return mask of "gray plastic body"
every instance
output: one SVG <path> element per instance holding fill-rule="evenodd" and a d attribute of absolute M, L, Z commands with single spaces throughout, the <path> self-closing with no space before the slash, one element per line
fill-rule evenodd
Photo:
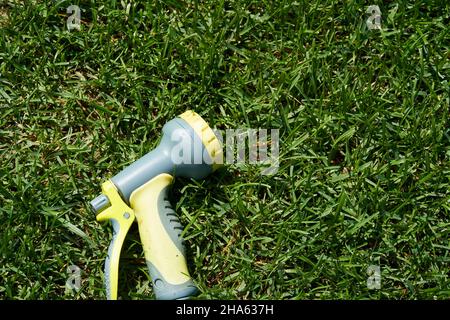
<path fill-rule="evenodd" d="M 123 170 L 111 179 L 114 184 L 125 201 L 129 201 L 130 194 L 139 187 L 161 173 L 167 173 L 173 176 L 188 177 L 200 179 L 205 177 L 212 172 L 211 159 L 203 160 L 203 157 L 210 157 L 207 153 L 201 139 L 187 122 L 180 118 L 176 118 L 164 124 L 163 131 L 163 136 L 158 146 L 153 150 Z M 187 155 L 183 153 L 190 153 Z"/>
<path fill-rule="evenodd" d="M 167 173 L 173 176 L 201 179 L 211 173 L 212 169 L 212 161 L 201 140 L 192 127 L 184 120 L 180 118 L 175 118 L 164 125 L 162 139 L 157 147 L 130 165 L 113 177 L 111 179 L 124 200 L 128 205 L 131 193 L 143 184 L 162 173 Z M 90 202 L 91 206 L 95 212 L 99 212 L 109 206 L 109 202 L 104 195 L 101 195 Z"/>
<path fill-rule="evenodd" d="M 166 282 L 158 270 L 154 266 L 150 261 L 146 261 L 148 269 L 152 278 L 153 288 L 154 293 L 157 300 L 184 300 L 196 295 L 198 291 L 192 280 L 188 280 L 188 281 L 182 284 L 176 285 L 172 285 Z"/>

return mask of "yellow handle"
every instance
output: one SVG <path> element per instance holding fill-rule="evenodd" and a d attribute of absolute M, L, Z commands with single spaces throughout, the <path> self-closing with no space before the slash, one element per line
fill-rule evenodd
<path fill-rule="evenodd" d="M 109 180 L 102 184 L 102 188 L 103 194 L 107 196 L 111 204 L 108 208 L 98 214 L 96 218 L 98 222 L 110 220 L 113 226 L 113 238 L 110 244 L 105 264 L 105 283 L 107 298 L 109 300 L 117 300 L 118 282 L 118 269 L 121 249 L 126 235 L 135 218 L 133 210 L 123 202 L 113 183 Z"/>
<path fill-rule="evenodd" d="M 172 183 L 173 179 L 171 175 L 163 173 L 157 176 L 134 191 L 130 197 L 130 204 L 133 209 L 139 229 L 140 236 L 143 247 L 146 260 L 152 280 L 154 292 L 157 299 L 179 299 L 186 298 L 194 294 L 197 290 L 192 281 L 187 268 L 183 240 L 181 237 L 182 228 L 177 217 L 171 207 L 167 197 L 168 186 Z"/>

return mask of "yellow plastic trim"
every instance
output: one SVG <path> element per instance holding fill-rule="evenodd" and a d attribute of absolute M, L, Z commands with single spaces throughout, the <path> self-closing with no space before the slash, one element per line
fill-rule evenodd
<path fill-rule="evenodd" d="M 215 170 L 223 164 L 223 153 L 222 146 L 220 142 L 217 138 L 213 131 L 202 117 L 193 111 L 189 110 L 178 116 L 187 122 L 194 130 L 201 139 L 212 161 L 213 172 Z"/>
<path fill-rule="evenodd" d="M 169 283 L 175 285 L 182 284 L 189 280 L 190 278 L 187 268 L 186 259 L 182 253 L 172 241 L 165 228 L 160 218 L 158 204 L 158 198 L 160 194 L 166 187 L 172 183 L 173 177 L 164 173 L 157 176 L 134 191 L 130 197 L 130 203 L 134 210 L 139 228 L 140 237 L 144 250 L 146 260 L 151 262 L 165 280 Z"/>
<path fill-rule="evenodd" d="M 109 277 L 106 278 L 108 282 L 106 284 L 108 300 L 117 300 L 118 278 L 118 269 L 121 249 L 126 235 L 135 218 L 135 213 L 122 199 L 113 183 L 109 180 L 102 184 L 102 193 L 107 196 L 110 202 L 111 206 L 101 212 L 96 216 L 96 220 L 100 222 L 112 219 L 117 221 L 119 228 L 113 239 L 112 246 L 109 250 L 110 255 L 109 258 L 109 270 L 104 270 L 109 273 Z"/>

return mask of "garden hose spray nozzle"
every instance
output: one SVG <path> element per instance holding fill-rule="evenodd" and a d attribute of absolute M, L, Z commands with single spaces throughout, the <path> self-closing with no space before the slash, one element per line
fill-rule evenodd
<path fill-rule="evenodd" d="M 117 300 L 119 258 L 124 239 L 133 221 L 137 221 L 146 261 L 152 281 L 156 299 L 183 299 L 194 295 L 197 291 L 187 269 L 184 244 L 181 235 L 183 228 L 168 199 L 168 188 L 175 176 L 199 179 L 206 177 L 222 163 L 222 145 L 211 128 L 199 115 L 192 111 L 188 111 L 166 123 L 163 128 L 163 136 L 159 145 L 151 151 L 102 184 L 102 194 L 89 203 L 97 215 L 97 221 L 111 221 L 113 228 L 113 238 L 110 244 L 105 264 L 105 282 L 107 299 Z"/>

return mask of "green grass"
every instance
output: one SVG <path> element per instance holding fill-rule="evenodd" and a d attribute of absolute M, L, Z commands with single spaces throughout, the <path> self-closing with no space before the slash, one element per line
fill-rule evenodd
<path fill-rule="evenodd" d="M 0 1 L 0 299 L 104 299 L 103 266 L 112 229 L 97 223 L 87 204 L 100 192 L 100 184 L 157 145 L 165 122 L 188 109 L 198 112 L 215 128 L 280 128 L 280 168 L 275 176 L 262 176 L 258 167 L 229 165 L 200 182 L 177 178 L 171 197 L 185 227 L 190 272 L 201 290 L 200 298 L 243 299 L 442 299 L 450 298 L 450 138 L 449 113 L 450 37 L 448 1 L 334 1 L 177 1 L 134 1 L 128 11 L 121 1 Z M 148 299 L 153 297 L 136 226 L 132 228 L 125 244 L 120 267 L 119 295 L 124 299 Z M 82 289 L 78 293 L 65 290 L 68 265 L 78 265 L 83 271 Z M 367 6 L 374 4 L 381 6 L 383 31 L 369 31 L 365 25 Z M 82 30 L 69 32 L 65 28 L 69 4 L 81 6 Z M 381 290 L 369 290 L 366 285 L 368 265 L 381 266 Z"/>

